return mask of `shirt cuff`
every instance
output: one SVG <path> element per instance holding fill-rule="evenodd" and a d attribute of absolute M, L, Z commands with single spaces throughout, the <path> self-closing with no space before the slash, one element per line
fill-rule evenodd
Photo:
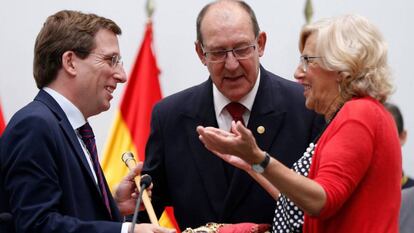
<path fill-rule="evenodd" d="M 122 223 L 121 233 L 130 233 L 128 231 L 131 225 L 131 223 L 129 222 L 126 222 Z"/>

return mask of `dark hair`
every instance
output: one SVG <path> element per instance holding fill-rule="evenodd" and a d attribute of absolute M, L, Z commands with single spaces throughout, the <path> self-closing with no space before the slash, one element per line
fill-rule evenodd
<path fill-rule="evenodd" d="M 238 0 L 221 0 L 213 2 L 212 2 L 204 6 L 200 12 L 199 13 L 196 21 L 196 25 L 197 41 L 201 43 L 202 45 L 203 39 L 202 41 L 201 27 L 202 19 L 203 21 L 205 15 L 211 6 L 223 1 L 233 2 L 240 6 L 243 9 L 249 14 L 252 23 L 253 31 L 253 32 L 256 38 L 259 35 L 260 29 L 257 19 L 253 10 L 246 2 Z"/>
<path fill-rule="evenodd" d="M 120 28 L 116 23 L 109 19 L 93 14 L 86 14 L 78 11 L 62 10 L 48 17 L 36 39 L 34 50 L 33 73 L 36 84 L 39 89 L 44 87 L 51 83 L 56 77 L 58 71 L 62 65 L 61 56 L 67 51 L 73 51 L 81 58 L 87 57 L 90 51 L 96 46 L 94 39 L 97 32 L 101 29 L 107 29 L 118 35 L 122 33 Z"/>
<path fill-rule="evenodd" d="M 404 123 L 402 115 L 400 109 L 394 104 L 387 102 L 384 105 L 386 108 L 392 115 L 396 124 L 398 131 L 399 135 L 400 134 L 403 132 L 404 128 Z"/>

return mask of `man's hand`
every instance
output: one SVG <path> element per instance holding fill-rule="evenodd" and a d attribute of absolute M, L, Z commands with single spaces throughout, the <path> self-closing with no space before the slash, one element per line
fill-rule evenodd
<path fill-rule="evenodd" d="M 124 177 L 118 186 L 115 193 L 114 198 L 122 215 L 126 216 L 127 215 L 133 214 L 139 193 L 135 183 L 134 178 L 140 174 L 142 167 L 142 162 L 139 162 L 136 167 L 131 170 L 128 175 Z M 152 183 L 151 185 L 147 190 L 150 197 L 152 185 Z"/>

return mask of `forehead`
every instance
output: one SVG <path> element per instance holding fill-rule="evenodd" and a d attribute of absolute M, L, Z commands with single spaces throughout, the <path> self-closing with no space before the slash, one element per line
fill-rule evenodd
<path fill-rule="evenodd" d="M 119 53 L 119 49 L 118 38 L 116 34 L 109 30 L 105 29 L 100 29 L 96 34 L 94 38 L 95 42 L 95 50 L 96 52 L 107 53 Z"/>
<path fill-rule="evenodd" d="M 315 33 L 311 33 L 306 39 L 303 51 L 302 50 L 302 54 L 309 55 L 315 55 L 316 45 L 317 34 Z"/>
<path fill-rule="evenodd" d="M 227 3 L 225 4 L 218 4 L 211 6 L 205 15 L 203 20 L 201 23 L 201 31 L 203 39 L 203 43 L 205 47 L 230 46 L 236 43 L 251 42 L 254 38 L 253 26 L 249 14 L 239 6 L 234 4 Z"/>

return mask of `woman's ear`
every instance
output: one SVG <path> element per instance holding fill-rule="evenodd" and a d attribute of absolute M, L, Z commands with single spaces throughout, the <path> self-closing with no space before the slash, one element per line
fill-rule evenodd
<path fill-rule="evenodd" d="M 337 83 L 341 83 L 343 79 L 343 78 L 342 74 L 343 76 L 342 71 L 338 71 L 336 77 L 336 79 Z"/>

